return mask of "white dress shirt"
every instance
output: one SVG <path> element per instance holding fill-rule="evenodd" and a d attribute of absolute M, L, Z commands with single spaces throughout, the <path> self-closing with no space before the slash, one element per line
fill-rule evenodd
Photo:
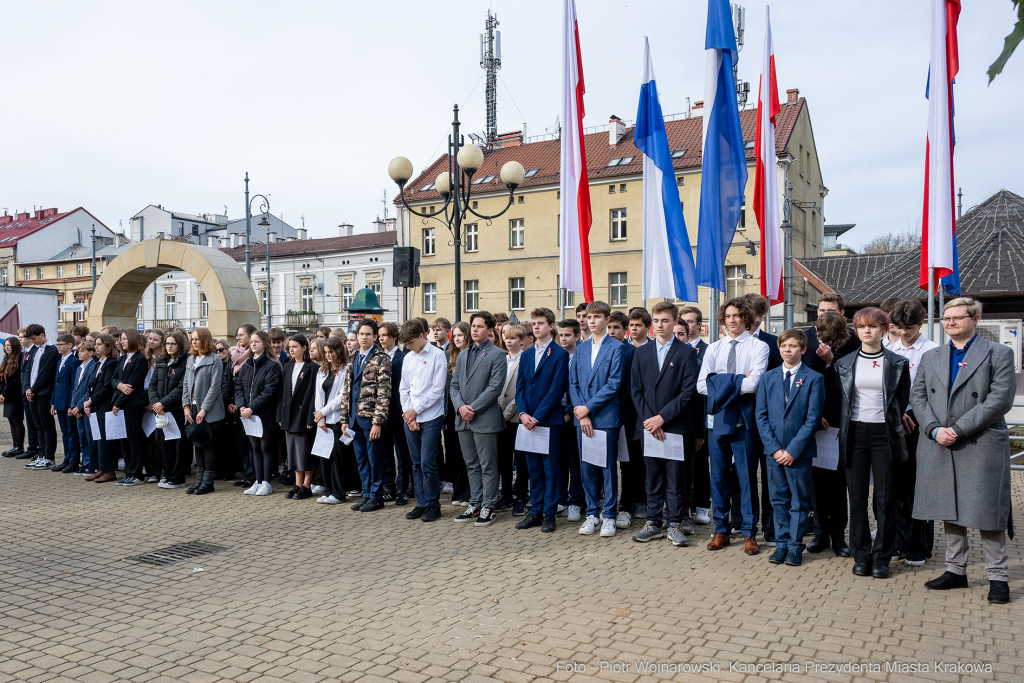
<path fill-rule="evenodd" d="M 33 359 L 33 363 L 30 375 L 30 387 L 35 384 L 38 374 L 39 365 L 43 354 L 44 348 L 49 342 L 37 345 L 37 349 Z"/>
<path fill-rule="evenodd" d="M 909 370 L 911 382 L 913 383 L 921 357 L 925 352 L 939 346 L 935 342 L 931 341 L 921 334 L 910 347 L 905 346 L 901 339 L 887 348 L 897 355 L 907 358 L 909 366 Z"/>
<path fill-rule="evenodd" d="M 303 367 L 303 363 L 293 363 L 293 369 L 291 379 L 291 384 L 292 392 L 294 393 L 302 371 Z"/>
<path fill-rule="evenodd" d="M 522 354 L 522 349 L 521 351 L 514 356 L 510 354 L 507 355 L 506 378 L 506 383 L 511 376 L 513 364 L 518 361 L 518 360 Z"/>
<path fill-rule="evenodd" d="M 398 348 L 397 344 L 390 349 L 392 350 L 387 351 L 389 357 L 393 362 L 395 354 L 398 350 Z"/>
<path fill-rule="evenodd" d="M 676 337 L 671 337 L 667 343 L 663 344 L 656 338 L 655 340 L 659 372 L 661 371 L 668 353 Z"/>
<path fill-rule="evenodd" d="M 591 350 L 591 366 L 593 369 L 600 351 L 601 346 L 608 336 L 606 333 L 605 335 L 599 338 L 595 335 L 591 335 L 590 340 L 592 345 Z"/>
<path fill-rule="evenodd" d="M 784 385 L 785 383 L 786 373 L 790 373 L 789 380 L 790 387 L 789 388 L 789 393 L 792 394 L 792 386 L 795 381 L 796 375 L 800 370 L 803 362 L 799 362 L 792 369 L 786 368 L 783 364 L 782 368 Z M 785 392 L 785 386 L 784 389 Z"/>
<path fill-rule="evenodd" d="M 441 417 L 444 413 L 444 396 L 447 377 L 447 361 L 444 351 L 427 343 L 419 353 L 410 350 L 403 362 L 400 390 L 400 399 L 403 412 L 411 410 L 415 411 L 417 422 L 425 422 Z"/>
<path fill-rule="evenodd" d="M 769 355 L 769 348 L 767 344 L 744 331 L 736 340 L 736 360 L 735 373 L 745 375 L 750 372 L 749 376 L 744 377 L 741 387 L 741 393 L 755 393 L 760 377 L 765 371 Z M 697 383 L 698 392 L 707 396 L 707 376 L 711 373 L 726 373 L 731 339 L 728 335 L 711 344 L 706 348 Z"/>
<path fill-rule="evenodd" d="M 542 344 L 539 341 L 535 343 L 535 372 L 538 367 L 545 351 L 552 342 L 554 340 L 549 337 L 548 341 Z"/>

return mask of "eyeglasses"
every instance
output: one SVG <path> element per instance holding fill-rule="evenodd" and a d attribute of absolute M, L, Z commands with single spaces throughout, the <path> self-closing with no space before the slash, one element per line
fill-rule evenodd
<path fill-rule="evenodd" d="M 216 349 L 217 353 L 221 353 L 228 352 L 228 349 L 226 348 L 218 348 Z"/>
<path fill-rule="evenodd" d="M 943 324 L 952 324 L 968 318 L 974 317 L 970 315 L 964 315 L 962 316 L 958 316 L 944 317 L 940 319 Z"/>

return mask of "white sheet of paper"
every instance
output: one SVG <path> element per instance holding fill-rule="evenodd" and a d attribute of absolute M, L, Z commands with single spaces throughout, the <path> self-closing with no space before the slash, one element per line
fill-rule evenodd
<path fill-rule="evenodd" d="M 94 441 L 102 440 L 102 437 L 99 425 L 98 416 L 94 411 L 89 416 L 89 422 L 91 429 L 92 437 Z"/>
<path fill-rule="evenodd" d="M 829 429 L 817 431 L 815 435 L 817 455 L 812 461 L 813 466 L 825 469 L 836 470 L 838 466 L 839 455 L 838 428 L 827 428 Z"/>
<path fill-rule="evenodd" d="M 115 415 L 112 411 L 105 414 L 105 427 L 106 439 L 109 441 L 127 438 L 126 426 L 123 411 L 120 411 Z"/>
<path fill-rule="evenodd" d="M 617 462 L 629 462 L 628 442 L 628 438 L 625 425 L 620 428 L 617 450 Z"/>
<path fill-rule="evenodd" d="M 593 430 L 593 437 L 589 438 L 581 432 L 582 453 L 582 461 L 603 468 L 607 466 L 607 450 L 608 448 L 606 432 L 599 430 Z"/>
<path fill-rule="evenodd" d="M 168 415 L 168 424 L 162 429 L 165 441 L 181 439 L 181 434 L 176 422 L 172 416 Z"/>
<path fill-rule="evenodd" d="M 519 424 L 515 442 L 515 449 L 526 452 L 544 454 L 548 454 L 550 441 L 550 427 L 536 426 L 531 430 L 526 429 L 522 424 Z"/>
<path fill-rule="evenodd" d="M 145 435 L 148 437 L 156 430 L 155 413 L 144 413 L 142 420 L 142 425 Z"/>
<path fill-rule="evenodd" d="M 333 433 L 329 428 L 326 431 L 318 427 L 314 430 L 316 433 L 312 449 L 312 454 L 319 457 L 327 459 L 330 458 L 334 446 Z"/>
<path fill-rule="evenodd" d="M 354 439 L 355 435 L 354 430 L 349 429 L 342 433 L 339 439 L 345 446 L 350 445 Z"/>
<path fill-rule="evenodd" d="M 645 431 L 644 436 L 644 453 L 645 457 L 653 457 L 668 460 L 685 461 L 685 456 L 684 439 L 682 435 L 665 433 L 665 441 L 660 441 L 653 437 L 650 433 Z"/>
<path fill-rule="evenodd" d="M 259 438 L 263 436 L 263 426 L 261 420 L 257 415 L 253 414 L 249 419 L 243 418 L 241 420 L 246 435 Z"/>

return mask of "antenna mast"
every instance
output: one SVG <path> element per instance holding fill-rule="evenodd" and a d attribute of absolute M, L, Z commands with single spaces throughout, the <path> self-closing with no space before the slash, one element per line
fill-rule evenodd
<path fill-rule="evenodd" d="M 496 84 L 497 72 L 501 66 L 501 32 L 495 29 L 500 24 L 497 16 L 488 9 L 486 24 L 486 33 L 480 35 L 480 67 L 487 71 L 486 92 L 486 150 L 491 150 L 497 134 L 496 115 Z"/>
<path fill-rule="evenodd" d="M 738 70 L 738 53 L 742 51 L 744 44 L 745 22 L 745 8 L 738 4 L 732 4 L 731 8 L 733 15 L 734 26 L 737 45 L 737 60 L 734 66 L 734 79 L 737 95 L 738 106 L 742 109 L 746 104 L 748 98 L 749 88 L 749 82 L 739 81 Z"/>

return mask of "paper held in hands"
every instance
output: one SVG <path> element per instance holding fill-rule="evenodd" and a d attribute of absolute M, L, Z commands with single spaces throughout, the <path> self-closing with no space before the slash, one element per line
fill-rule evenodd
<path fill-rule="evenodd" d="M 263 426 L 261 420 L 257 415 L 253 414 L 249 419 L 241 418 L 245 434 L 249 436 L 260 438 L 263 436 Z"/>
<path fill-rule="evenodd" d="M 333 432 L 329 429 L 325 430 L 318 427 L 314 430 L 316 433 L 312 449 L 312 454 L 322 458 L 330 458 L 334 445 Z"/>
<path fill-rule="evenodd" d="M 607 466 L 607 455 L 608 445 L 606 432 L 599 430 L 593 430 L 593 437 L 589 439 L 586 435 L 581 433 L 581 449 L 582 461 L 603 468 Z"/>
<path fill-rule="evenodd" d="M 126 426 L 123 411 L 119 411 L 116 415 L 112 412 L 105 413 L 105 426 L 106 440 L 110 441 L 114 440 L 127 438 Z"/>
<path fill-rule="evenodd" d="M 620 428 L 617 449 L 617 462 L 629 462 L 628 439 L 627 432 L 627 428 L 624 426 Z"/>
<path fill-rule="evenodd" d="M 531 430 L 526 429 L 521 423 L 517 430 L 515 445 L 515 449 L 526 452 L 544 454 L 548 454 L 550 441 L 550 427 L 536 426 Z"/>
<path fill-rule="evenodd" d="M 181 434 L 177 424 L 173 416 L 169 416 L 167 425 L 162 429 L 165 441 L 175 440 L 181 438 Z"/>
<path fill-rule="evenodd" d="M 817 453 L 816 456 L 812 461 L 812 466 L 835 471 L 838 466 L 839 455 L 838 428 L 829 428 L 824 430 L 820 430 L 816 432 L 815 437 Z"/>
<path fill-rule="evenodd" d="M 351 445 L 354 439 L 355 435 L 354 430 L 348 429 L 342 433 L 342 435 L 339 439 L 345 446 Z"/>
<path fill-rule="evenodd" d="M 665 440 L 661 442 L 648 432 L 644 431 L 644 456 L 679 461 L 685 461 L 684 439 L 682 435 L 665 433 Z"/>
<path fill-rule="evenodd" d="M 150 437 L 155 430 L 156 430 L 155 413 L 143 413 L 142 424 L 143 430 L 146 437 Z"/>
<path fill-rule="evenodd" d="M 93 412 L 89 416 L 89 422 L 93 440 L 96 441 L 102 440 L 102 437 L 99 425 L 98 417 L 97 413 Z"/>

